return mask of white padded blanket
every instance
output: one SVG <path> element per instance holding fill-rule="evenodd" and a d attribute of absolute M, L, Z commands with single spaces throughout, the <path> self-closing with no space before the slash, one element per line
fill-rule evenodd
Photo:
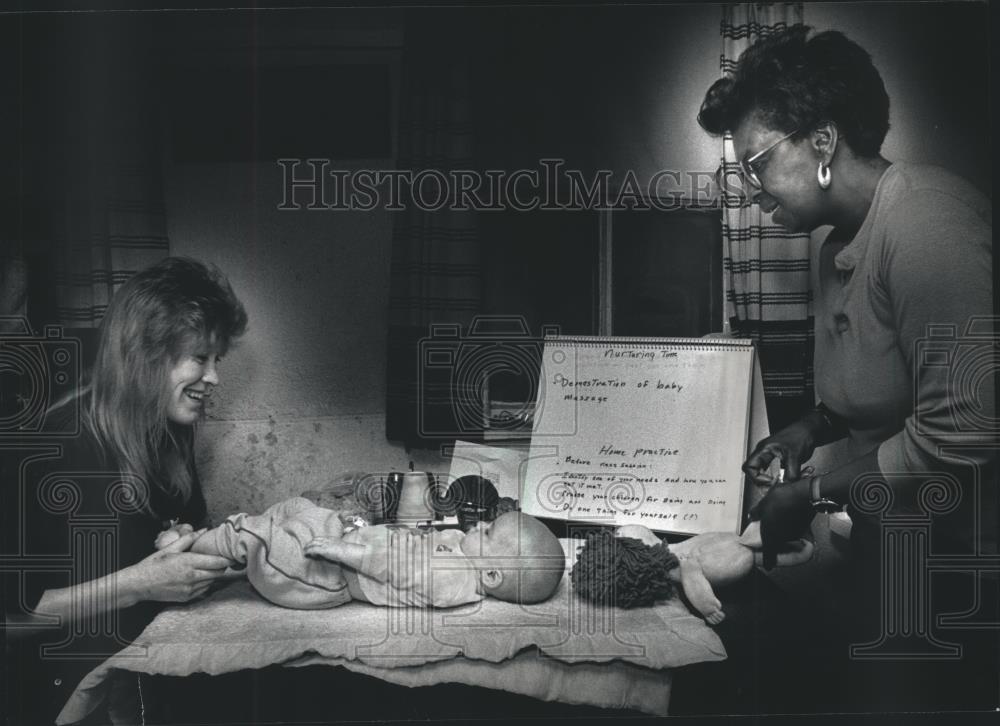
<path fill-rule="evenodd" d="M 669 698 L 669 669 L 697 662 L 725 659 L 725 649 L 715 632 L 677 600 L 639 609 L 596 608 L 574 595 L 567 575 L 556 594 L 544 604 L 517 605 L 488 598 L 482 602 L 449 609 L 384 608 L 357 602 L 326 610 L 303 611 L 280 608 L 260 598 L 245 581 L 235 582 L 201 601 L 164 609 L 132 644 L 91 672 L 76 689 L 61 713 L 57 723 L 73 723 L 90 713 L 104 699 L 109 673 L 114 669 L 179 676 L 200 672 L 216 674 L 277 664 L 300 665 L 326 662 L 410 686 L 454 682 L 498 688 L 546 699 L 618 708 L 625 707 L 663 715 Z M 572 562 L 577 542 L 563 541 Z"/>

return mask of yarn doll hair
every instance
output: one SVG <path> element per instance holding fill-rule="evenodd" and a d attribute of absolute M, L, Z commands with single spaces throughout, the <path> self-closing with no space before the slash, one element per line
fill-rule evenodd
<path fill-rule="evenodd" d="M 585 598 L 597 604 L 610 605 L 626 608 L 649 606 L 655 602 L 675 596 L 675 586 L 668 576 L 672 569 L 679 566 L 679 560 L 668 548 L 666 543 L 650 546 L 635 538 L 615 537 L 610 531 L 589 534 L 584 544 L 578 551 L 578 558 L 570 573 L 571 581 L 575 591 Z"/>

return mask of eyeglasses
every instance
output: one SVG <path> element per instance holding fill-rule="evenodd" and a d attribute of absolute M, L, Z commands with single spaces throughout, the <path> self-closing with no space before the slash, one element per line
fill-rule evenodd
<path fill-rule="evenodd" d="M 800 131 L 797 128 L 796 130 L 782 137 L 764 149 L 747 158 L 740 161 L 740 169 L 746 179 L 757 188 L 762 188 L 763 185 L 753 165 L 760 160 L 782 142 L 789 139 Z"/>

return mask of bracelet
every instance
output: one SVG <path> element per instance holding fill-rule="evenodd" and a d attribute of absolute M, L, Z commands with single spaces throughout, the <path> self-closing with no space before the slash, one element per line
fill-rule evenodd
<path fill-rule="evenodd" d="M 814 476 L 810 481 L 811 503 L 814 510 L 821 513 L 833 513 L 841 510 L 841 505 L 828 498 L 823 497 L 820 492 L 820 476 Z"/>

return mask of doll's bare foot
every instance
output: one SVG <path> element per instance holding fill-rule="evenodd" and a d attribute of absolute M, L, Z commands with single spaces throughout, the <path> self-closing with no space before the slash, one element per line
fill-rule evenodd
<path fill-rule="evenodd" d="M 722 622 L 725 618 L 725 614 L 722 610 L 718 610 L 718 611 L 705 615 L 706 621 L 711 625 L 717 625 Z"/>
<path fill-rule="evenodd" d="M 154 546 L 157 551 L 163 549 L 182 537 L 194 531 L 193 525 L 185 523 L 183 524 L 176 524 L 167 529 L 160 532 L 155 540 Z"/>
<path fill-rule="evenodd" d="M 685 594 L 690 602 L 709 623 L 716 624 L 724 619 L 721 602 L 717 598 L 711 585 L 705 576 L 700 563 L 697 558 L 690 558 L 681 561 L 680 570 L 680 579 Z"/>

